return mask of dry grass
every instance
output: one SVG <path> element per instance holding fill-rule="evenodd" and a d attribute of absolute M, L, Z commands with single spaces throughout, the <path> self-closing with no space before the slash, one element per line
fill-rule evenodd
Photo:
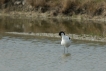
<path fill-rule="evenodd" d="M 55 7 L 62 5 L 61 4 L 61 0 L 49 0 L 45 3 L 50 7 L 52 8 Z"/>
<path fill-rule="evenodd" d="M 79 2 L 75 0 L 63 0 L 62 3 L 62 12 L 64 13 L 68 13 L 70 11 L 75 11 L 76 8 L 79 4 Z"/>
<path fill-rule="evenodd" d="M 82 0 L 63 0 L 62 7 L 62 12 L 66 14 L 73 12 L 76 14 L 77 13 L 81 14 L 83 11 L 87 14 L 90 15 L 94 16 L 97 15 L 101 15 L 104 11 L 106 8 L 106 1 L 104 0 L 88 0 L 82 1 L 84 0 L 80 1 Z"/>
<path fill-rule="evenodd" d="M 57 8 L 58 8 L 59 12 L 58 10 L 58 13 L 62 13 L 68 15 L 69 14 L 73 14 L 71 15 L 76 14 L 85 14 L 93 16 L 102 15 L 102 14 L 106 15 L 106 0 L 26 0 L 28 4 L 32 6 L 34 8 L 46 7 L 43 9 L 46 9 L 46 11 L 49 10 L 53 10 Z M 8 1 L 14 1 L 12 0 L 0 0 L 0 4 L 2 4 Z M 50 9 L 47 9 L 48 8 Z"/>
<path fill-rule="evenodd" d="M 3 4 L 5 1 L 6 0 L 0 0 L 0 4 Z"/>
<path fill-rule="evenodd" d="M 103 11 L 103 6 L 106 5 L 102 3 L 102 0 L 101 2 L 93 1 L 88 1 L 82 4 L 84 10 L 86 10 L 86 13 L 89 15 L 100 15 Z"/>
<path fill-rule="evenodd" d="M 27 0 L 29 4 L 35 7 L 37 7 L 42 6 L 42 7 L 46 5 L 46 0 Z"/>
<path fill-rule="evenodd" d="M 2 4 L 6 3 L 10 1 L 14 1 L 12 0 L 0 0 L 0 4 Z"/>

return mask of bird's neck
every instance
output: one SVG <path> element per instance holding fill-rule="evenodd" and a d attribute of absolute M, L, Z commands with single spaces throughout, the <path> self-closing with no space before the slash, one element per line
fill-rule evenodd
<path fill-rule="evenodd" d="M 65 36 L 62 32 L 61 36 Z"/>
<path fill-rule="evenodd" d="M 63 33 L 61 36 L 63 40 L 65 35 Z"/>

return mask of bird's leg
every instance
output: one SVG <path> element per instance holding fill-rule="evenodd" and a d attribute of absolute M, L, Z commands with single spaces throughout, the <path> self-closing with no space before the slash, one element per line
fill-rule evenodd
<path fill-rule="evenodd" d="M 67 49 L 67 54 L 68 52 L 68 47 Z"/>
<path fill-rule="evenodd" d="M 64 55 L 65 53 L 65 46 L 64 48 Z"/>

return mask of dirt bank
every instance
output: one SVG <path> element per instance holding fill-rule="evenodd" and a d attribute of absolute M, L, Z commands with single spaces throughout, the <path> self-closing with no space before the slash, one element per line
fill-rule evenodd
<path fill-rule="evenodd" d="M 70 20 L 71 19 L 84 20 L 88 20 L 99 21 L 103 22 L 106 21 L 106 17 L 98 16 L 92 17 L 88 15 L 84 14 L 85 15 L 80 15 L 68 16 L 61 14 L 57 16 L 51 16 L 50 13 L 46 12 L 47 13 L 40 13 L 32 11 L 33 12 L 29 12 L 17 11 L 12 11 L 8 13 L 6 13 L 2 11 L 1 13 L 0 11 L 0 15 L 1 17 L 6 16 L 13 18 L 21 18 L 19 19 L 24 18 L 31 19 L 29 18 L 33 19 L 37 19 L 35 18 L 39 19 L 37 18 L 42 19 L 40 18 L 45 19 L 52 18 L 61 19 L 65 19 Z"/>

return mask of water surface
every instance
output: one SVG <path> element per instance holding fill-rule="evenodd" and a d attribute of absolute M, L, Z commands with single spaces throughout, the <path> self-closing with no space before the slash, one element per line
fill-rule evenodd
<path fill-rule="evenodd" d="M 68 56 L 63 54 L 64 52 L 64 47 L 60 45 L 60 41 L 59 39 L 45 38 L 33 38 L 15 37 L 5 36 L 0 39 L 0 71 L 102 71 L 100 70 L 105 71 L 106 69 L 106 45 L 101 43 L 82 42 L 80 41 L 73 41 L 71 45 L 68 50 L 69 54 Z"/>
<path fill-rule="evenodd" d="M 64 47 L 60 45 L 61 39 L 60 37 L 56 38 L 52 37 L 53 38 L 43 37 L 44 36 L 40 37 L 26 35 L 20 34 L 22 35 L 15 34 L 9 35 L 11 34 L 4 34 L 7 32 L 28 33 L 26 34 L 39 33 L 48 33 L 46 34 L 53 33 L 53 34 L 57 33 L 62 30 L 66 32 L 68 34 L 78 34 L 82 35 L 85 34 L 89 35 L 88 34 L 95 36 L 105 37 L 106 35 L 106 26 L 105 22 L 101 23 L 102 22 L 84 21 L 66 20 L 61 20 L 51 19 L 47 20 L 41 19 L 42 20 L 32 19 L 15 19 L 6 17 L 2 17 L 1 19 L 0 17 L 0 71 L 105 71 L 106 69 L 106 44 L 104 43 L 96 42 L 80 41 L 76 40 L 72 40 L 71 46 L 69 47 L 68 51 L 69 53 L 68 54 L 64 54 Z"/>
<path fill-rule="evenodd" d="M 79 35 L 84 34 L 97 35 L 102 36 L 106 36 L 106 22 L 92 21 L 82 20 L 78 21 L 80 20 L 68 20 L 60 19 L 62 20 L 52 19 L 19 19 L 15 18 L 3 17 L 4 18 L 0 18 L 0 32 L 21 32 L 32 33 L 30 32 L 37 33 L 57 33 L 62 30 L 63 31 L 64 31 L 68 34 L 81 34 Z"/>

